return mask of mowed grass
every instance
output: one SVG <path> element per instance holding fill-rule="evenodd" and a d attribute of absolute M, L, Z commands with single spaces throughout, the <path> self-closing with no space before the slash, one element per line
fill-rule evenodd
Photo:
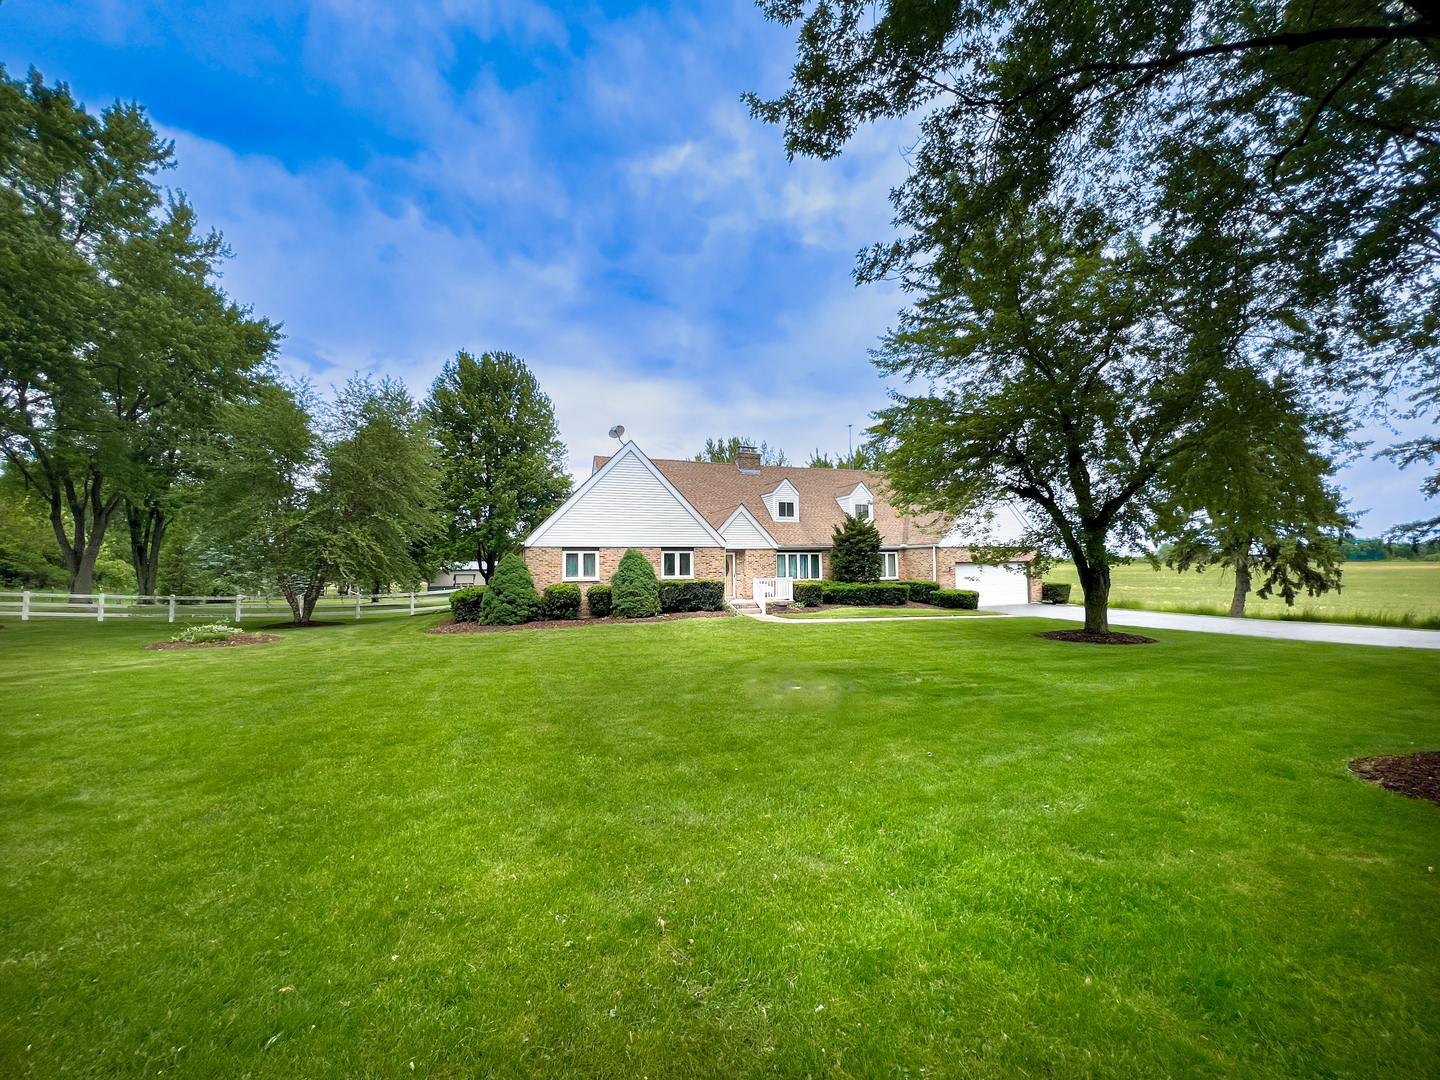
<path fill-rule="evenodd" d="M 1262 600 L 1252 592 L 1246 606 L 1247 617 L 1284 618 L 1390 626 L 1409 626 L 1440 629 L 1440 563 L 1398 561 L 1346 562 L 1342 577 L 1342 590 L 1312 597 L 1302 594 L 1291 608 L 1277 595 Z M 1152 569 L 1147 562 L 1112 567 L 1112 607 L 1227 615 L 1234 588 L 1233 576 L 1214 567 L 1202 573 Z M 1073 563 L 1057 564 L 1044 578 L 1048 581 L 1073 583 L 1072 603 L 1084 602 Z"/>
<path fill-rule="evenodd" d="M 0 635 L 0 1075 L 272 1077 L 921 1077 L 1416 1077 L 1434 1074 L 1440 1049 L 1440 835 L 1440 808 L 1357 782 L 1344 768 L 1352 756 L 1440 747 L 1440 667 L 1432 653 L 1172 634 L 1147 647 L 1105 648 L 1037 640 L 1046 620 L 976 619 L 793 627 L 738 618 L 469 636 L 424 636 L 422 621 L 387 620 L 294 632 L 275 645 L 176 652 L 141 652 L 163 626 L 8 621 Z"/>

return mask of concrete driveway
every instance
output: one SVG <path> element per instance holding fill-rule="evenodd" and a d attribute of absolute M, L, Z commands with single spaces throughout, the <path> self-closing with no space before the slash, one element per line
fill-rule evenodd
<path fill-rule="evenodd" d="M 1110 623 L 1112 627 L 1191 631 L 1299 641 L 1430 649 L 1440 649 L 1440 631 L 1376 627 L 1263 619 L 1243 619 L 1110 608 Z M 1084 607 L 1072 605 L 1024 604 L 1014 605 L 986 606 L 985 610 L 1007 614 L 1045 618 L 1078 623 L 1084 620 Z"/>

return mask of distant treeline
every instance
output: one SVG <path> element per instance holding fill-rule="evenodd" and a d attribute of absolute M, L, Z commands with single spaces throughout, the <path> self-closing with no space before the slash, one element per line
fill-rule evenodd
<path fill-rule="evenodd" d="M 1379 561 L 1383 560 L 1440 561 L 1440 540 L 1416 544 L 1390 543 L 1378 538 L 1351 538 L 1343 541 L 1343 554 L 1346 561 Z"/>

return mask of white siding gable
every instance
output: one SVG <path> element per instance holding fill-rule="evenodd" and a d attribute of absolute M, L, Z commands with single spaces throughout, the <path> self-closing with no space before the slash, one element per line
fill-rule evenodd
<path fill-rule="evenodd" d="M 853 516 L 856 503 L 869 503 L 872 508 L 871 517 L 873 518 L 873 507 L 875 500 L 873 495 L 863 483 L 859 483 L 848 493 L 838 497 L 836 501 L 847 516 Z"/>
<path fill-rule="evenodd" d="M 754 517 L 742 506 L 735 511 L 719 530 L 726 542 L 727 547 L 744 549 L 763 548 L 774 548 L 778 546 Z"/>
<path fill-rule="evenodd" d="M 526 546 L 567 547 L 598 547 L 723 546 L 723 540 L 632 443 L 627 443 L 615 457 L 586 481 L 576 493 L 526 540 Z"/>
<path fill-rule="evenodd" d="M 774 521 L 795 522 L 799 521 L 804 510 L 799 504 L 799 493 L 788 480 L 782 480 L 780 485 L 771 493 L 762 495 L 762 500 Z M 777 516 L 777 503 L 782 500 L 795 502 L 796 517 L 782 519 Z"/>

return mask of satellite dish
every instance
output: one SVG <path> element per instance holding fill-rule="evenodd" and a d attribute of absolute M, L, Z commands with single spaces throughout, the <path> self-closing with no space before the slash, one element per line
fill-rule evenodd
<path fill-rule="evenodd" d="M 623 437 L 625 433 L 625 428 L 621 425 L 616 425 L 609 430 L 609 437 L 623 441 Z"/>

